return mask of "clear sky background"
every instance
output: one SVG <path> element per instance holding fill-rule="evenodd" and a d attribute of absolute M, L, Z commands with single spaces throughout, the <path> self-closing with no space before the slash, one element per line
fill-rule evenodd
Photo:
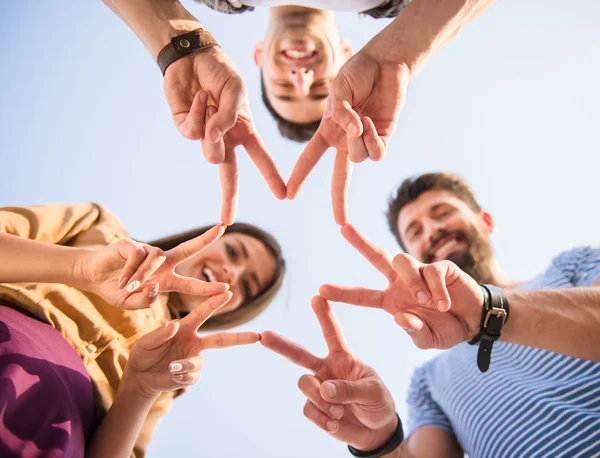
<path fill-rule="evenodd" d="M 434 57 L 412 84 L 394 137 L 384 161 L 356 166 L 351 186 L 350 219 L 372 239 L 394 254 L 400 250 L 386 227 L 384 215 L 388 196 L 406 176 L 429 171 L 456 171 L 469 181 L 482 205 L 495 216 L 498 229 L 492 240 L 501 266 L 514 278 L 526 279 L 538 273 L 563 249 L 599 242 L 600 58 L 600 2 L 589 0 L 565 3 L 561 0 L 503 1 L 495 5 Z M 173 125 L 163 94 L 161 73 L 134 34 L 99 1 L 4 0 L 0 17 L 0 170 L 0 206 L 62 202 L 98 201 L 119 216 L 134 238 L 146 240 L 218 221 L 221 201 L 217 169 L 204 161 L 199 144 L 182 138 Z M 207 353 L 201 381 L 180 398 L 159 426 L 149 450 L 148 457 L 276 458 L 347 457 L 347 449 L 302 417 L 304 400 L 295 383 L 305 371 L 258 346 Z M 296 201 L 276 201 L 243 150 L 238 149 L 241 193 L 237 220 L 254 223 L 272 232 L 281 241 L 290 270 L 281 292 L 268 311 L 243 329 L 274 329 L 321 355 L 326 349 L 309 301 L 323 282 L 385 288 L 384 278 L 346 244 L 333 220 L 329 195 L 333 151 L 316 167 Z M 412 371 L 436 353 L 418 350 L 385 312 L 335 304 L 349 343 L 361 358 L 378 371 L 394 395 L 401 418 L 407 419 L 405 399 Z M 247 86 L 256 124 L 286 180 L 303 146 L 281 139 L 260 99 L 258 73 L 252 58 L 253 43 L 262 38 L 267 18 L 266 9 L 235 17 L 221 15 L 188 0 L 184 2 L 238 64 Z M 388 22 L 339 13 L 341 36 L 351 38 L 355 52 Z"/>

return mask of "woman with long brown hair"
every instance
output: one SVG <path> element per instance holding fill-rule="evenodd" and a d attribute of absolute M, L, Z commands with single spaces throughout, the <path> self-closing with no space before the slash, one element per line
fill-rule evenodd
<path fill-rule="evenodd" d="M 0 456 L 143 456 L 159 418 L 167 412 L 173 399 L 198 379 L 204 349 L 255 343 L 261 336 L 254 332 L 215 333 L 201 337 L 196 330 L 224 330 L 250 321 L 265 309 L 280 289 L 286 266 L 276 239 L 255 226 L 237 223 L 226 229 L 224 225 L 208 226 L 145 244 L 132 240 L 116 217 L 98 204 L 0 208 L 0 358 Z"/>

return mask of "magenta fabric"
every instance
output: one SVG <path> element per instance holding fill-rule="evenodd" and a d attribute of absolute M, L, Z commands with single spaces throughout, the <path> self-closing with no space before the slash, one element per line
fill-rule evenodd
<path fill-rule="evenodd" d="M 94 403 L 92 383 L 84 365 L 78 355 L 68 342 L 51 326 L 10 307 L 0 303 L 0 457 L 36 458 L 41 457 L 58 458 L 68 457 L 79 458 L 84 456 L 86 441 L 90 435 L 94 418 Z"/>

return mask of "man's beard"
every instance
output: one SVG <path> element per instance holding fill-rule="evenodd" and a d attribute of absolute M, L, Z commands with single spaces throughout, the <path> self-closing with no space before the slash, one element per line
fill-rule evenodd
<path fill-rule="evenodd" d="M 439 241 L 447 237 L 454 237 L 460 242 L 464 242 L 467 246 L 466 250 L 454 252 L 448 255 L 445 259 L 454 263 L 462 270 L 469 275 L 479 283 L 489 283 L 493 281 L 491 268 L 493 259 L 493 252 L 491 244 L 485 235 L 479 233 L 473 225 L 468 233 L 462 230 L 450 231 L 442 231 L 436 239 L 431 244 L 430 249 L 426 255 L 424 262 L 429 263 L 433 262 L 433 256 L 430 251 Z"/>

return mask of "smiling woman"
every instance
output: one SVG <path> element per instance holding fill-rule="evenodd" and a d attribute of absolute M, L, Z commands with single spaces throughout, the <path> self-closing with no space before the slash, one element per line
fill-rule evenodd
<path fill-rule="evenodd" d="M 203 330 L 214 330 L 230 328 L 246 323 L 261 314 L 271 302 L 281 287 L 286 269 L 280 245 L 272 235 L 253 225 L 244 223 L 235 223 L 228 227 L 224 235 L 211 246 L 178 266 L 177 273 L 210 282 L 224 282 L 229 284 L 233 296 L 229 303 L 213 315 L 203 326 Z M 213 226 L 205 226 L 150 242 L 150 245 L 158 247 L 166 251 L 209 230 Z M 172 313 L 184 316 L 206 298 L 178 294 L 172 298 Z"/>

